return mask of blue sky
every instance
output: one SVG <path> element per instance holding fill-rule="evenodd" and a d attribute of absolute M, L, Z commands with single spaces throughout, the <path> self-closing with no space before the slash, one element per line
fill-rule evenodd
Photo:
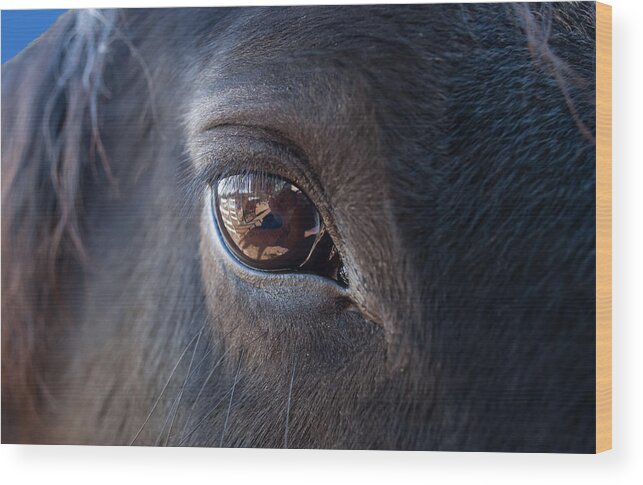
<path fill-rule="evenodd" d="M 1 12 L 2 28 L 1 37 L 2 57 L 2 63 L 12 58 L 28 45 L 32 41 L 49 28 L 53 24 L 57 17 L 67 10 L 4 10 Z"/>

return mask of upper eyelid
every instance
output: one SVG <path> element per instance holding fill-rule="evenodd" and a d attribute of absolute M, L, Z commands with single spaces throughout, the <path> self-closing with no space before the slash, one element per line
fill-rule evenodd
<path fill-rule="evenodd" d="M 264 129 L 255 129 L 240 125 L 223 125 L 208 129 L 197 138 L 194 163 L 198 179 L 212 181 L 217 178 L 242 172 L 275 170 L 277 175 L 282 175 L 282 171 L 301 182 L 305 182 L 302 178 L 307 176 L 306 158 L 302 151 L 293 144 L 277 138 L 270 132 Z M 241 147 L 239 141 L 245 141 Z"/>
<path fill-rule="evenodd" d="M 303 151 L 296 143 L 291 140 L 284 134 L 279 131 L 272 128 L 244 124 L 228 123 L 222 123 L 217 125 L 211 126 L 202 133 L 213 133 L 211 132 L 234 134 L 267 142 L 271 142 L 282 146 L 292 151 L 304 159 Z"/>
<path fill-rule="evenodd" d="M 211 186 L 223 177 L 243 173 L 262 171 L 274 174 L 291 181 L 310 198 L 320 214 L 329 233 L 335 244 L 341 252 L 343 248 L 342 239 L 335 225 L 330 203 L 320 182 L 313 171 L 306 155 L 296 144 L 277 131 L 259 127 L 226 123 L 210 127 L 197 135 L 192 141 L 192 157 L 197 157 L 191 182 L 191 194 L 202 193 L 206 187 Z M 248 141 L 243 147 L 239 146 L 238 140 Z"/>
<path fill-rule="evenodd" d="M 196 191 L 214 183 L 224 177 L 242 173 L 257 172 L 267 172 L 289 180 L 307 195 L 317 207 L 328 226 L 331 226 L 329 206 L 323 188 L 310 168 L 307 157 L 300 148 L 276 132 L 262 128 L 226 124 L 211 128 L 201 133 L 192 151 L 194 166 L 192 182 Z M 240 140 L 246 141 L 241 145 Z"/>

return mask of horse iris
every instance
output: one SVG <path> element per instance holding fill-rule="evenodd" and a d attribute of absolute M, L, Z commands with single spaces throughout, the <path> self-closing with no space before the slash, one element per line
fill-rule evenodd
<path fill-rule="evenodd" d="M 345 278 L 339 255 L 314 204 L 297 186 L 279 176 L 258 172 L 229 176 L 219 180 L 216 186 L 216 195 L 213 199 L 218 224 L 230 251 L 242 262 L 252 268 L 267 271 L 302 271 L 313 272 L 345 284 Z"/>

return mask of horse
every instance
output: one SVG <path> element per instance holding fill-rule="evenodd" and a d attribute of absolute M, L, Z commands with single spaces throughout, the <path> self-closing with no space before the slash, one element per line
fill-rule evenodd
<path fill-rule="evenodd" d="M 595 6 L 584 3 L 406 5 L 77 10 L 63 14 L 47 32 L 2 68 L 2 440 L 7 443 L 550 452 L 594 452 L 595 437 Z"/>

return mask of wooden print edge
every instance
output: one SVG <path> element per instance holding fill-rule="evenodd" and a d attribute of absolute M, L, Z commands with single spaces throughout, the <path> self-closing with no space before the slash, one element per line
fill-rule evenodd
<path fill-rule="evenodd" d="M 612 195 L 611 190 L 612 178 L 612 6 L 596 2 L 596 446 L 596 453 L 612 449 L 612 262 Z"/>

